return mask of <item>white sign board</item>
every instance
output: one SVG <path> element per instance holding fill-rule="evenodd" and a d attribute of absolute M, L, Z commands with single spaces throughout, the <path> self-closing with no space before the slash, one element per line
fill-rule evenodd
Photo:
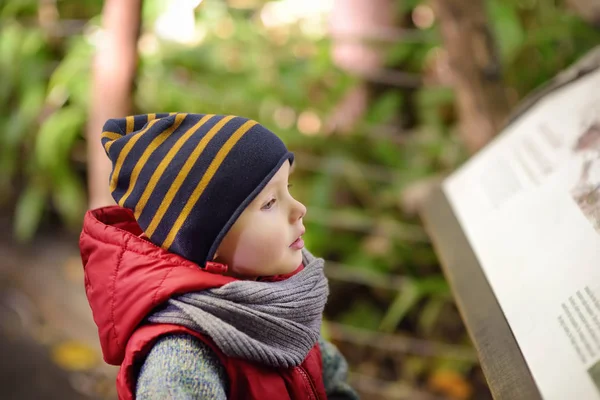
<path fill-rule="evenodd" d="M 600 69 L 544 97 L 510 126 L 490 144 L 445 181 L 443 189 L 476 255 L 512 330 L 534 379 L 544 399 L 600 399 Z"/>

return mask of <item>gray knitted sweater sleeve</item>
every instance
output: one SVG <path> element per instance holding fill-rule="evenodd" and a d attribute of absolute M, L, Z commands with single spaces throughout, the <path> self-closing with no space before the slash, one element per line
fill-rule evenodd
<path fill-rule="evenodd" d="M 227 400 L 228 377 L 218 358 L 209 347 L 192 336 L 183 334 L 163 337 L 153 346 L 142 366 L 137 380 L 136 399 L 140 400 L 155 399 L 194 400 Z M 328 399 L 343 400 L 355 400 L 359 397 L 346 382 L 348 369 L 346 362 L 334 345 L 320 338 L 319 342 L 323 361 L 323 377 Z"/>
<path fill-rule="evenodd" d="M 216 400 L 227 399 L 227 389 L 228 385 L 226 372 L 214 352 L 206 345 L 190 335 L 182 334 L 162 337 L 154 344 L 142 366 L 138 377 L 136 391 L 136 399 L 140 400 L 153 399 L 194 400 L 214 399 Z"/>

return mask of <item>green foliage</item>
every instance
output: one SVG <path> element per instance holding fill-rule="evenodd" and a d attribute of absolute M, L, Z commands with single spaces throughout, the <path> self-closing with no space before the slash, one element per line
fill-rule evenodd
<path fill-rule="evenodd" d="M 448 286 L 445 280 L 439 276 L 433 276 L 429 277 L 416 279 L 406 279 L 404 285 L 400 287 L 398 293 L 388 309 L 380 324 L 379 329 L 385 332 L 394 332 L 399 324 L 421 299 L 431 297 L 431 301 L 427 304 L 438 304 L 440 299 L 448 299 L 450 295 Z M 426 327 L 430 326 L 434 323 L 425 318 L 431 318 L 431 314 L 422 314 L 423 323 Z"/>
<path fill-rule="evenodd" d="M 22 193 L 19 199 L 15 213 L 15 236 L 20 240 L 25 240 L 32 237 L 39 225 L 46 205 L 47 191 L 44 185 L 38 182 L 31 182 L 28 186 Z"/>
<path fill-rule="evenodd" d="M 516 53 L 522 46 L 526 37 L 526 33 L 520 21 L 517 7 L 509 2 L 496 0 L 488 1 L 488 14 L 493 16 L 492 23 L 497 37 L 497 41 L 501 56 L 505 60 L 512 59 Z"/>
<path fill-rule="evenodd" d="M 488 1 L 488 10 L 500 48 L 507 86 L 515 90 L 519 99 L 554 76 L 599 43 L 600 39 L 600 31 L 587 24 L 568 10 L 564 6 L 548 0 L 531 1 L 509 0 L 511 1 L 492 0 Z"/>
<path fill-rule="evenodd" d="M 44 30 L 39 27 L 25 27 L 19 20 L 7 18 L 0 28 L 0 99 L 5 106 L 0 117 L 0 163 L 2 170 L 0 181 L 0 202 L 8 203 L 14 196 L 18 197 L 15 218 L 15 236 L 22 240 L 30 239 L 35 232 L 49 203 L 54 204 L 68 226 L 77 227 L 85 208 L 85 196 L 82 179 L 74 174 L 70 159 L 73 146 L 79 138 L 86 117 L 87 75 L 79 73 L 90 69 L 82 52 L 81 38 L 75 38 L 64 46 L 69 51 L 57 67 L 53 67 L 54 47 Z M 16 6 L 10 1 L 2 10 L 2 15 L 19 15 L 32 10 L 25 1 Z M 22 192 L 10 190 L 15 186 L 24 188 Z M 83 47 L 91 54 L 89 46 Z"/>
<path fill-rule="evenodd" d="M 381 309 L 367 302 L 357 302 L 356 306 L 342 314 L 339 318 L 339 321 L 348 325 L 366 329 L 376 330 L 382 317 L 382 313 Z"/>

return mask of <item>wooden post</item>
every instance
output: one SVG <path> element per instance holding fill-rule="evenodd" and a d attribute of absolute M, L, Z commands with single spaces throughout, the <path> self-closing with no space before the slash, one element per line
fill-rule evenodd
<path fill-rule="evenodd" d="M 503 85 L 501 67 L 492 33 L 488 21 L 483 0 L 434 0 L 433 4 L 438 17 L 445 46 L 447 50 L 452 77 L 457 96 L 462 138 L 469 151 L 475 153 L 500 131 L 510 110 L 508 99 Z"/>
<path fill-rule="evenodd" d="M 100 141 L 101 130 L 104 123 L 107 119 L 124 117 L 132 112 L 132 93 L 137 64 L 137 43 L 139 35 L 141 22 L 141 10 L 142 0 L 106 0 L 104 5 L 102 19 L 102 30 L 97 46 L 93 69 L 92 97 L 87 128 L 89 208 L 94 208 L 115 203 L 109 191 L 108 181 L 111 170 L 111 164 L 102 147 Z"/>

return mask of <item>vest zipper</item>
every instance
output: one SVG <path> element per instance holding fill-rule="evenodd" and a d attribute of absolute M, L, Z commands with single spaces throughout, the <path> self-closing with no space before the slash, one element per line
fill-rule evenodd
<path fill-rule="evenodd" d="M 315 387 L 307 372 L 302 366 L 298 366 L 297 369 L 300 374 L 310 387 L 310 392 L 308 398 L 310 400 L 318 400 L 318 395 Z"/>

